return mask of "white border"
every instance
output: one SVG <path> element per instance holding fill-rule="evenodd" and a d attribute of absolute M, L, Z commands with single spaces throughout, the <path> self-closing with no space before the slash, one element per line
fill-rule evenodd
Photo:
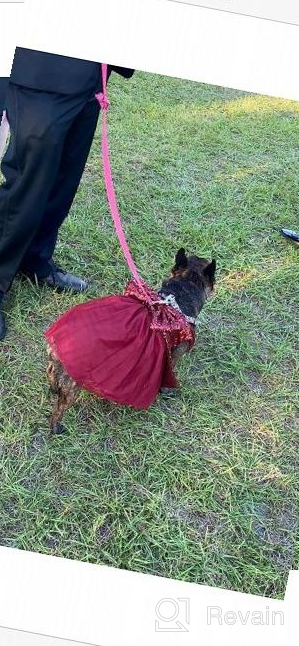
<path fill-rule="evenodd" d="M 19 40 L 21 31 L 24 24 L 25 8 L 25 3 L 0 3 L 0 77 L 9 77 L 14 54 L 15 48 Z"/>
<path fill-rule="evenodd" d="M 172 2 L 177 2 L 189 5 L 193 5 L 223 11 L 270 20 L 292 24 L 299 25 L 299 6 L 297 0 L 265 0 L 179 0 L 166 0 Z"/>
<path fill-rule="evenodd" d="M 80 3 L 67 0 L 26 0 L 27 28 L 23 30 L 18 43 L 23 46 L 87 59 L 120 64 L 142 70 L 246 90 L 253 92 L 299 100 L 299 77 L 298 72 L 299 50 L 298 26 L 275 22 L 163 0 L 86 0 Z"/>
<path fill-rule="evenodd" d="M 146 575 L 7 548 L 0 547 L 0 626 L 83 643 L 104 646 L 175 646 L 183 644 L 187 646 L 212 645 L 230 646 L 260 644 L 264 646 L 294 646 L 294 618 L 288 611 L 285 602 Z M 186 630 L 174 632 L 157 631 L 155 610 L 159 601 L 166 598 L 175 600 L 190 599 L 190 615 L 189 622 L 182 603 L 178 601 L 181 613 L 178 618 Z M 222 627 L 215 618 L 208 624 L 208 606 L 221 609 Z M 237 621 L 233 626 L 223 621 L 225 612 L 237 612 Z M 253 625 L 255 613 L 262 613 L 264 625 Z M 272 612 L 284 614 L 284 626 L 279 616 L 275 617 L 276 625 L 271 624 Z M 296 583 L 298 592 L 299 587 L 295 581 L 292 588 L 292 597 Z M 157 628 L 169 627 L 167 623 Z M 53 646 L 59 645 L 53 639 Z"/>

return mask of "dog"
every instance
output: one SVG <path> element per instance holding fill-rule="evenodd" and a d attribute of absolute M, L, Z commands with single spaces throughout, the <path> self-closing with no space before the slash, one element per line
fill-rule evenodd
<path fill-rule="evenodd" d="M 193 255 L 187 257 L 184 249 L 180 248 L 176 255 L 175 262 L 168 278 L 163 281 L 161 287 L 157 292 L 164 303 L 180 312 L 193 330 L 197 323 L 198 316 L 206 301 L 213 292 L 215 283 L 216 261 L 212 261 Z M 50 421 L 50 430 L 51 434 L 63 433 L 64 429 L 61 423 L 65 411 L 77 401 L 81 388 L 66 371 L 53 348 L 53 344 L 47 343 L 47 350 L 48 362 L 46 370 L 47 379 L 50 387 L 50 392 L 55 396 Z M 189 342 L 184 340 L 171 351 L 172 366 L 189 350 Z M 170 394 L 173 389 L 160 387 L 160 393 Z"/>

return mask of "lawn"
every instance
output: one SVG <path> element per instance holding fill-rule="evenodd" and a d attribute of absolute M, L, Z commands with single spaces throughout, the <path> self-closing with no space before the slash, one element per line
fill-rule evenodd
<path fill-rule="evenodd" d="M 298 509 L 299 443 L 298 349 L 299 327 L 298 313 L 299 251 L 280 238 L 276 230 L 283 225 L 299 229 L 299 104 L 176 79 L 138 73 L 129 82 L 115 77 L 110 86 L 111 109 L 109 116 L 112 161 L 120 207 L 133 254 L 143 277 L 156 287 L 171 268 L 175 251 L 182 245 L 189 251 L 218 259 L 218 289 L 202 314 L 196 347 L 179 365 L 181 388 L 174 399 L 160 398 L 148 412 L 138 412 L 102 403 L 85 393 L 65 417 L 66 435 L 48 438 L 49 397 L 45 377 L 45 346 L 42 331 L 68 307 L 87 298 L 56 294 L 16 280 L 7 302 L 9 332 L 0 353 L 0 544 L 8 546 L 278 598 L 283 596 L 290 567 L 299 567 Z M 100 128 L 69 219 L 63 226 L 56 258 L 65 267 L 92 280 L 91 296 L 123 291 L 128 275 L 106 205 L 100 163 Z"/>

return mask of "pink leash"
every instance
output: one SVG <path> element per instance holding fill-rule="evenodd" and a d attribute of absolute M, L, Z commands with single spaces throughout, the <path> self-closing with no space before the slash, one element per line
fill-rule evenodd
<path fill-rule="evenodd" d="M 104 176 L 106 191 L 111 212 L 118 238 L 124 255 L 131 273 L 133 277 L 141 289 L 144 290 L 144 284 L 138 273 L 135 263 L 133 259 L 127 243 L 122 224 L 121 218 L 119 213 L 113 180 L 110 161 L 107 125 L 107 114 L 109 107 L 109 100 L 107 94 L 107 64 L 102 64 L 102 80 L 103 92 L 95 95 L 100 105 L 102 112 L 102 156 Z"/>

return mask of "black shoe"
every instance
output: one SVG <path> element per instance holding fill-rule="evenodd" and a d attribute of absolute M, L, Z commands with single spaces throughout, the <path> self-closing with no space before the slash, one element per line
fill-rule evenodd
<path fill-rule="evenodd" d="M 88 287 L 88 282 L 78 277 L 72 275 L 67 272 L 59 267 L 52 261 L 50 261 L 51 268 L 51 272 L 47 277 L 43 278 L 36 276 L 29 275 L 28 277 L 34 282 L 36 282 L 41 285 L 45 285 L 59 292 L 68 291 L 68 292 L 79 293 L 86 291 Z"/>
<path fill-rule="evenodd" d="M 289 240 L 297 244 L 299 244 L 299 233 L 292 230 L 282 228 L 280 231 L 281 235 L 282 235 Z"/>
<path fill-rule="evenodd" d="M 0 312 L 0 340 L 1 342 L 4 338 L 6 334 L 7 329 L 6 326 L 6 322 L 4 314 L 1 310 Z"/>

